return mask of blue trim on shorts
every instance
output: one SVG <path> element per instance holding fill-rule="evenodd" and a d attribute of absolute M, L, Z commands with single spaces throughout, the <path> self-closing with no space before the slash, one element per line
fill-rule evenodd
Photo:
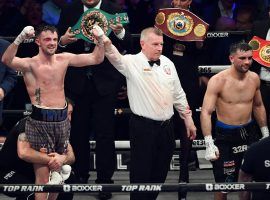
<path fill-rule="evenodd" d="M 60 122 L 66 120 L 68 116 L 68 112 L 67 103 L 66 103 L 64 108 L 59 109 L 41 108 L 34 105 L 32 105 L 32 112 L 30 116 L 33 119 L 38 121 L 51 122 Z"/>
<path fill-rule="evenodd" d="M 252 119 L 250 122 L 249 122 L 245 124 L 239 125 L 232 125 L 226 124 L 218 120 L 216 122 L 216 127 L 222 128 L 225 129 L 235 129 L 244 127 L 254 122 L 253 121 Z"/>

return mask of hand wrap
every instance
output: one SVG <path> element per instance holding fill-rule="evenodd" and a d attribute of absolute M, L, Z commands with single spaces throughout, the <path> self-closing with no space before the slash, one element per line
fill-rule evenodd
<path fill-rule="evenodd" d="M 264 127 L 260 127 L 262 135 L 262 139 L 268 137 L 269 135 L 269 130 L 267 126 L 262 126 Z"/>
<path fill-rule="evenodd" d="M 103 45 L 103 38 L 104 32 L 99 26 L 95 24 L 93 27 L 94 30 L 95 28 L 97 36 L 98 37 L 97 40 L 97 45 Z"/>
<path fill-rule="evenodd" d="M 34 28 L 31 26 L 26 26 L 22 31 L 17 37 L 14 42 L 17 46 L 18 45 L 24 41 L 26 39 L 30 37 L 34 36 Z"/>
<path fill-rule="evenodd" d="M 215 146 L 211 135 L 208 135 L 204 137 L 205 141 L 206 148 L 205 157 L 206 160 L 215 160 L 219 157 L 216 156 L 219 154 L 219 151 L 217 147 Z"/>

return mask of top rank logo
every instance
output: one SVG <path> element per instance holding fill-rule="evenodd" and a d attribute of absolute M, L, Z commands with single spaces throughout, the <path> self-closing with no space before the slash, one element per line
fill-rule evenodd
<path fill-rule="evenodd" d="M 268 182 L 266 185 L 266 190 L 269 190 L 270 188 L 270 184 Z"/>
<path fill-rule="evenodd" d="M 14 192 L 18 191 L 25 192 L 43 192 L 44 190 L 44 186 L 40 186 L 34 185 L 35 186 L 29 185 L 19 185 L 21 186 L 17 185 L 19 186 L 4 186 L 3 191 L 6 192 Z"/>
<path fill-rule="evenodd" d="M 154 185 L 150 184 L 152 185 L 122 185 L 122 191 L 127 191 L 125 192 L 134 191 L 162 191 L 162 185 Z"/>

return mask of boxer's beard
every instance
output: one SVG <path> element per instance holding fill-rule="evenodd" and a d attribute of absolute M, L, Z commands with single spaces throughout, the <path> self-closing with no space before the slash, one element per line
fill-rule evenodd
<path fill-rule="evenodd" d="M 56 50 L 54 47 L 54 49 L 50 49 L 46 48 L 44 49 L 43 50 L 44 54 L 49 55 L 47 56 L 51 56 L 55 54 Z"/>

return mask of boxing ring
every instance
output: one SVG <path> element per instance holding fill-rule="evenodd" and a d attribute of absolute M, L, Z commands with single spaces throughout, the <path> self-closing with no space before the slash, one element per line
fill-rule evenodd
<path fill-rule="evenodd" d="M 128 170 L 128 164 L 126 160 L 129 160 L 129 155 L 122 153 L 130 150 L 130 145 L 129 141 L 119 140 L 115 141 L 115 145 L 117 152 L 117 166 L 116 166 L 118 170 Z M 198 140 L 193 140 L 192 145 L 193 150 L 195 150 L 197 155 L 199 167 L 201 169 L 211 169 L 212 167 L 211 163 L 204 159 L 205 147 L 205 143 L 203 139 L 196 139 Z M 216 65 L 210 66 L 198 66 L 198 70 L 200 74 L 212 74 L 217 73 L 229 67 L 229 65 Z M 10 115 L 19 114 L 25 116 L 29 115 L 31 112 L 31 104 L 25 104 L 25 110 L 3 110 L 3 114 Z M 96 142 L 90 139 L 89 144 L 92 151 L 90 156 L 93 164 L 91 167 L 91 171 L 96 169 L 95 164 L 95 158 L 94 151 L 96 146 Z M 176 153 L 174 153 L 171 163 L 170 170 L 179 170 L 179 164 L 177 164 L 179 161 L 179 155 Z M 116 115 L 114 116 L 129 115 L 132 113 L 130 108 L 116 108 L 114 113 Z M 180 140 L 175 140 L 176 146 L 176 150 L 181 148 L 180 144 Z M 200 112 L 202 108 L 197 108 L 195 112 Z M 4 143 L 0 143 L 0 150 L 3 144 Z M 22 74 L 17 74 L 20 76 Z"/>
<path fill-rule="evenodd" d="M 270 182 L 253 182 L 221 183 L 217 183 L 207 182 L 205 183 L 166 183 L 162 184 L 158 183 L 148 184 L 82 184 L 47 185 L 23 184 L 0 184 L 0 192 L 9 193 L 20 192 L 18 193 L 41 192 L 61 192 L 84 193 L 111 192 L 116 193 L 141 192 L 176 192 L 180 191 L 191 192 L 218 192 L 223 191 L 227 192 L 248 191 L 270 191 Z M 229 65 L 206 65 L 202 66 L 198 66 L 198 71 L 201 75 L 206 74 L 214 74 L 230 67 Z M 226 38 L 233 34 L 245 34 L 248 32 L 239 31 L 235 32 L 211 32 L 207 33 L 207 38 Z M 115 146 L 117 150 L 129 150 L 130 146 L 129 141 L 115 141 Z M 204 140 L 194 140 L 191 147 L 196 150 L 200 150 L 204 151 L 205 147 Z M 3 114 L 22 114 L 25 116 L 29 115 L 31 111 L 27 110 L 3 110 Z M 131 110 L 128 108 L 117 108 L 115 111 L 115 115 L 122 115 L 131 114 Z M 95 149 L 95 141 L 89 141 L 91 149 Z M 180 140 L 176 140 L 176 148 L 181 148 L 180 144 Z M 35 40 L 31 39 L 29 40 L 23 42 L 25 43 L 31 43 Z M 9 40 L 13 40 L 13 37 L 0 37 Z M 200 113 L 200 107 L 195 111 Z M 140 35 L 134 34 L 134 38 Z M 0 143 L 0 150 L 2 146 L 2 143 Z"/>

